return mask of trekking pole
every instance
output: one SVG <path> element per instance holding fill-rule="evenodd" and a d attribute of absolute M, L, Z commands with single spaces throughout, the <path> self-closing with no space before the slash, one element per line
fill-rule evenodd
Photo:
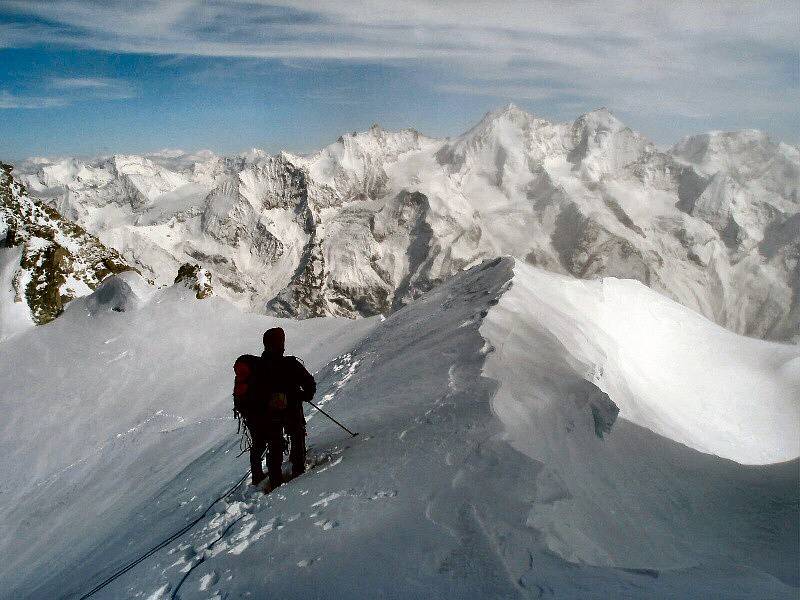
<path fill-rule="evenodd" d="M 337 420 L 310 400 L 306 400 L 309 404 L 331 420 L 348 433 L 353 437 L 357 436 L 359 434 L 353 432 L 342 424 Z"/>

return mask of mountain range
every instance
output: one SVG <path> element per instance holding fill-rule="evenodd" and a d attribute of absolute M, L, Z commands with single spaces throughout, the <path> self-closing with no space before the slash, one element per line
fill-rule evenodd
<path fill-rule="evenodd" d="M 195 262 L 211 274 L 215 293 L 257 312 L 302 318 L 326 315 L 356 317 L 391 312 L 465 268 L 495 255 L 510 255 L 548 270 L 586 279 L 607 276 L 636 279 L 738 333 L 775 340 L 798 339 L 800 281 L 800 151 L 754 130 L 707 133 L 686 138 L 664 151 L 603 108 L 584 115 L 572 123 L 552 123 L 511 105 L 487 114 L 476 126 L 456 138 L 434 139 L 412 130 L 387 131 L 375 124 L 368 131 L 343 135 L 334 143 L 308 156 L 254 150 L 235 156 L 167 151 L 146 155 L 116 155 L 94 159 L 31 159 L 17 165 L 16 174 L 30 195 L 84 228 L 156 284 L 170 284 L 182 263 Z"/>
<path fill-rule="evenodd" d="M 435 140 L 412 130 L 356 132 L 309 156 L 253 151 L 233 156 L 176 151 L 92 158 L 33 159 L 0 168 L 0 502 L 1 595 L 16 598 L 184 598 L 595 598 L 797 598 L 800 411 L 798 149 L 754 131 L 702 134 L 662 150 L 601 108 L 570 123 L 551 123 L 511 106 L 491 113 L 461 137 Z M 268 494 L 248 483 L 249 469 L 231 407 L 235 356 L 260 352 L 262 331 L 284 327 L 288 353 L 300 357 L 317 380 L 316 407 L 306 406 L 308 471 Z"/>

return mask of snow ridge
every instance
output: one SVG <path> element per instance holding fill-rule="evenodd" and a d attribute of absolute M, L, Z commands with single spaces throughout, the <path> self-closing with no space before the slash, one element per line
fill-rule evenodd
<path fill-rule="evenodd" d="M 123 312 L 83 310 L 96 299 L 80 299 L 51 326 L 31 330 L 0 345 L 0 372 L 12 393 L 0 408 L 17 416 L 0 433 L 22 451 L 3 467 L 2 520 L 13 525 L 0 582 L 17 597 L 75 596 L 198 515 L 246 470 L 229 416 L 229 359 L 259 341 L 256 332 L 277 324 L 286 327 L 293 352 L 308 359 L 327 409 L 362 435 L 352 440 L 319 414 L 309 413 L 309 438 L 315 469 L 269 495 L 243 487 L 215 507 L 196 528 L 102 591 L 99 597 L 252 597 L 614 598 L 796 597 L 797 461 L 748 467 L 706 452 L 728 448 L 721 428 L 754 428 L 755 407 L 732 402 L 716 430 L 691 413 L 694 436 L 676 442 L 682 415 L 703 407 L 693 390 L 677 385 L 669 402 L 662 402 L 659 375 L 668 359 L 647 361 L 639 332 L 671 315 L 679 322 L 666 349 L 673 359 L 698 337 L 715 341 L 705 378 L 723 389 L 730 374 L 722 368 L 731 358 L 746 357 L 743 397 L 765 394 L 762 411 L 782 420 L 774 438 L 748 437 L 750 463 L 773 462 L 797 452 L 797 347 L 739 337 L 633 282 L 581 281 L 507 259 L 494 259 L 460 273 L 384 319 L 294 321 L 241 313 L 217 297 L 200 300 L 180 283 Z M 26 373 L 6 357 L 35 356 L 44 370 L 54 370 L 78 335 L 89 351 L 76 356 L 76 369 L 27 389 L 19 383 Z M 44 397 L 64 397 L 61 413 L 42 415 L 34 409 Z M 114 359 L 116 394 L 108 396 L 103 377 Z M 762 382 L 766 376 L 783 390 L 775 395 Z M 80 397 L 65 392 L 82 380 Z M 121 275 L 133 289 L 136 273 Z M 120 487 L 120 474 L 138 485 Z M 616 313 L 631 314 L 630 325 Z"/>

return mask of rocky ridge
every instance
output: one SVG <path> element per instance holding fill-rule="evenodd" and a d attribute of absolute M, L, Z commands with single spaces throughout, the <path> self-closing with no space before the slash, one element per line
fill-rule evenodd
<path fill-rule="evenodd" d="M 80 226 L 62 217 L 54 208 L 29 196 L 24 186 L 13 178 L 11 165 L 0 163 L 0 245 L 10 248 L 19 247 L 21 252 L 18 266 L 14 271 L 12 281 L 14 301 L 26 303 L 33 323 L 44 324 L 56 318 L 72 298 L 92 293 L 108 275 L 132 269 L 117 251 L 105 246 Z"/>

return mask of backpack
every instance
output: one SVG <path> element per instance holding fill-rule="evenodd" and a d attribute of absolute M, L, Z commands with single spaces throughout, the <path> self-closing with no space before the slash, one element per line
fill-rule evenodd
<path fill-rule="evenodd" d="M 253 355 L 242 355 L 237 358 L 233 366 L 235 377 L 233 393 L 234 409 L 234 416 L 241 422 L 243 418 L 247 422 L 258 402 L 260 389 L 259 376 L 260 358 Z"/>

